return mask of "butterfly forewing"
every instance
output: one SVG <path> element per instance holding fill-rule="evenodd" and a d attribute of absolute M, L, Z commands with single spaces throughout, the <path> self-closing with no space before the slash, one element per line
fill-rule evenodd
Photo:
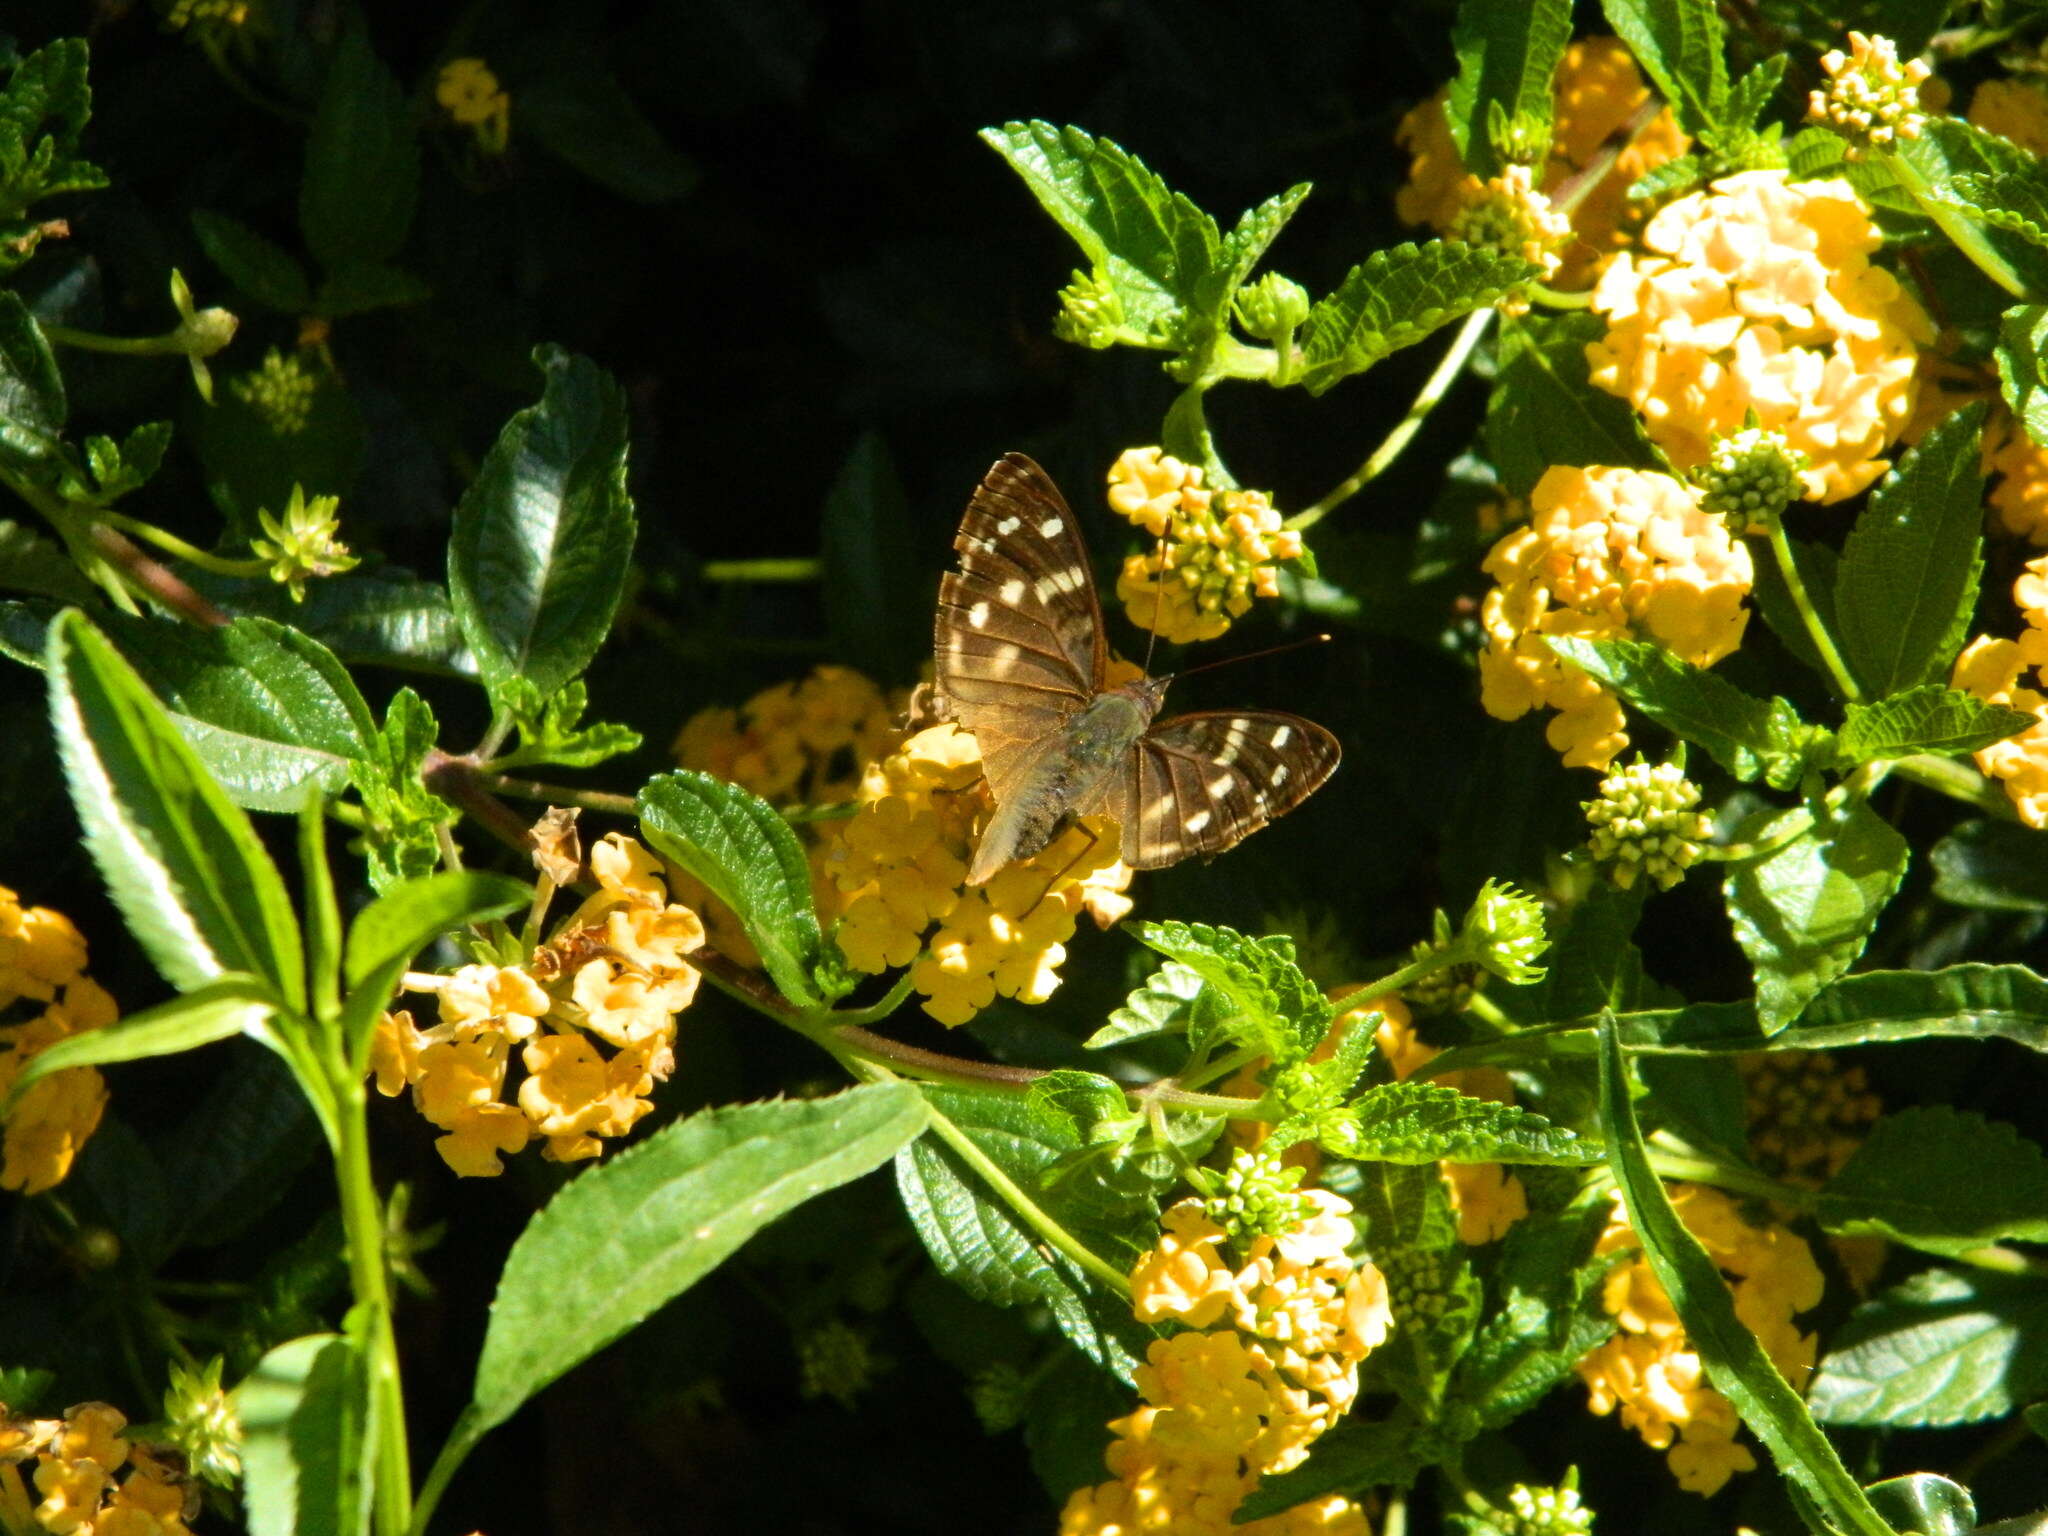
<path fill-rule="evenodd" d="M 1120 808 L 1124 829 L 1124 860 L 1136 868 L 1158 868 L 1192 856 L 1217 854 L 1296 806 L 1331 776 L 1341 758 L 1338 743 L 1325 729 L 1300 717 L 1277 711 L 1192 713 L 1153 725 L 1133 753 Z"/>

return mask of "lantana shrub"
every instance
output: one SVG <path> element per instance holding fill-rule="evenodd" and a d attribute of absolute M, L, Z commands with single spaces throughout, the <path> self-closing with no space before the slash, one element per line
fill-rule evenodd
<path fill-rule="evenodd" d="M 982 128 L 975 199 L 925 193 L 969 144 L 894 136 L 911 97 L 830 95 L 832 151 L 1009 264 L 896 253 L 817 285 L 842 340 L 886 359 L 860 388 L 767 348 L 814 252 L 751 224 L 743 175 L 775 149 L 650 96 L 648 59 L 686 56 L 702 109 L 783 117 L 860 21 L 788 7 L 610 21 L 295 7 L 278 0 L 154 0 L 0 54 L 0 649 L 10 659 L 0 934 L 0 1519 L 4 1535 L 774 1529 L 1569 1536 L 1655 1528 L 1939 1536 L 2035 1527 L 2048 1503 L 2048 1163 L 2028 1131 L 2048 1029 L 2048 341 L 2048 19 L 2017 5 L 1870 2 L 1850 32 L 1791 0 L 1481 0 L 1398 10 L 1431 66 L 1392 100 L 1358 31 L 1334 130 L 1306 86 L 1251 117 L 1204 91 L 1203 132 L 1238 136 L 1230 175 L 1126 107 L 1124 138 L 1023 116 Z M 952 527 L 986 463 L 1024 447 L 1061 470 L 1071 506 L 1039 508 L 1042 546 L 1084 530 L 1093 575 L 1039 561 L 988 591 L 1107 611 L 1102 692 L 1263 650 L 1298 654 L 1177 688 L 1168 711 L 1257 705 L 1167 798 L 1191 834 L 1228 813 L 1256 835 L 1173 859 L 1086 795 L 1005 863 L 1018 796 L 1097 749 L 1037 704 L 1028 741 L 973 723 L 930 639 Z M 658 431 L 664 382 L 720 369 L 635 344 L 629 309 L 683 293 L 691 329 L 745 331 L 677 442 Z M 802 451 L 718 429 L 755 382 L 778 432 L 852 442 L 815 516 L 784 517 Z M 1346 755 L 1327 786 L 1269 805 L 1314 719 Z M 1300 178 L 1326 134 L 1362 166 L 1347 212 Z M 1174 188 L 1271 176 L 1235 223 Z M 918 353 L 914 338 L 968 291 L 971 344 Z M 753 286 L 648 272 L 741 248 Z M 1039 383 L 1002 396 L 975 349 L 1013 348 Z M 942 442 L 931 471 L 899 469 L 889 433 Z M 1002 641 L 1017 697 L 1058 692 Z M 879 378 L 975 409 L 892 406 Z M 1333 46 L 1273 77 L 1338 80 Z"/>

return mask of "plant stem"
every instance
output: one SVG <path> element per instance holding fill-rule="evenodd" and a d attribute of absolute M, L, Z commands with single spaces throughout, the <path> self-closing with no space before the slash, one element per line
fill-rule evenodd
<path fill-rule="evenodd" d="M 471 1410 L 465 1410 L 451 1431 L 422 1485 L 412 1513 L 409 1536 L 423 1536 L 442 1495 L 467 1456 L 482 1439 L 486 1429 L 480 1425 Z"/>
<path fill-rule="evenodd" d="M 600 813 L 630 818 L 638 817 L 635 797 L 608 792 L 578 789 L 544 782 L 514 778 L 480 767 L 477 771 L 478 781 L 492 793 L 561 806 L 574 806 Z"/>
<path fill-rule="evenodd" d="M 181 560 L 217 574 L 241 577 L 262 576 L 269 568 L 268 562 L 258 558 L 231 559 L 208 552 L 152 524 L 110 510 L 102 509 L 95 514 L 100 522 L 125 531 L 145 540 Z"/>
<path fill-rule="evenodd" d="M 1780 518 L 1773 518 L 1769 527 L 1769 542 L 1775 560 L 1803 624 L 1839 693 L 1848 702 L 1862 702 L 1862 693 L 1810 598 Z"/>
<path fill-rule="evenodd" d="M 1788 1185 L 1754 1172 L 1689 1152 L 1676 1152 L 1657 1145 L 1648 1145 L 1646 1149 L 1652 1169 L 1662 1178 L 1709 1185 L 1737 1193 L 1759 1197 L 1805 1210 L 1814 1206 L 1814 1192 Z M 1653 1141 L 1661 1139 L 1662 1132 L 1653 1134 Z"/>
<path fill-rule="evenodd" d="M 45 325 L 41 328 L 46 338 L 54 344 L 69 346 L 77 349 L 124 355 L 182 355 L 186 349 L 178 343 L 178 332 L 150 337 L 117 337 L 55 325 Z"/>
<path fill-rule="evenodd" d="M 1589 289 L 1572 292 L 1562 292 L 1537 283 L 1526 287 L 1523 291 L 1534 304 L 1553 310 L 1581 310 L 1590 308 L 1593 300 L 1593 292 Z"/>
<path fill-rule="evenodd" d="M 1494 310 L 1485 307 L 1468 315 L 1451 345 L 1412 402 L 1406 415 L 1372 452 L 1359 469 L 1314 504 L 1286 520 L 1284 527 L 1295 531 L 1310 528 L 1376 478 L 1398 457 L 1457 379 L 1493 318 Z"/>
<path fill-rule="evenodd" d="M 2013 803 L 2000 786 L 1972 767 L 1953 759 L 1923 754 L 1899 760 L 1892 765 L 1894 774 L 1911 782 L 1946 795 L 1997 819 L 2015 822 L 2018 818 Z"/>
<path fill-rule="evenodd" d="M 230 623 L 230 616 L 159 562 L 148 556 L 124 535 L 96 520 L 88 528 L 87 537 L 95 551 L 106 558 L 130 587 L 195 623 L 205 627 L 222 627 Z"/>
<path fill-rule="evenodd" d="M 377 1438 L 373 1498 L 374 1529 L 382 1536 L 404 1536 L 412 1517 L 412 1491 L 403 1397 L 388 1285 L 384 1219 L 370 1164 L 365 1088 L 338 1061 L 331 1067 L 339 1133 L 336 1170 L 355 1306 L 361 1310 Z"/>
<path fill-rule="evenodd" d="M 790 557 L 708 561 L 699 566 L 699 575 L 705 581 L 717 583 L 795 583 L 821 580 L 823 573 L 823 561 L 815 557 Z"/>

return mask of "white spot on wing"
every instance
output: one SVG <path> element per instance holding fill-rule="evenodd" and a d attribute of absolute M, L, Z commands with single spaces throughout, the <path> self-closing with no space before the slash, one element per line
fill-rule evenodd
<path fill-rule="evenodd" d="M 1276 749 L 1284 748 L 1292 736 L 1291 726 L 1283 724 L 1276 728 L 1272 735 L 1270 745 Z"/>
<path fill-rule="evenodd" d="M 1227 773 L 1209 782 L 1207 786 L 1208 792 L 1213 796 L 1222 796 L 1231 788 L 1233 781 Z"/>
<path fill-rule="evenodd" d="M 1022 600 L 1026 584 L 1022 578 L 1014 578 L 1003 584 L 1000 593 L 1001 599 L 1005 604 L 1014 605 Z"/>
<path fill-rule="evenodd" d="M 1189 833 L 1199 833 L 1207 827 L 1212 820 L 1212 814 L 1209 810 L 1205 809 L 1186 819 L 1185 828 Z"/>
<path fill-rule="evenodd" d="M 1020 525 L 1020 520 L 1014 516 L 1002 519 L 997 525 L 997 534 L 1007 536 L 1013 534 Z"/>
<path fill-rule="evenodd" d="M 1039 536 L 1046 539 L 1051 539 L 1057 536 L 1062 532 L 1064 525 L 1062 519 L 1056 516 L 1048 518 L 1038 526 Z"/>
<path fill-rule="evenodd" d="M 1021 648 L 1015 644 L 1005 643 L 998 646 L 994 654 L 997 661 L 1001 663 L 1007 663 L 1015 661 L 1021 654 Z"/>
<path fill-rule="evenodd" d="M 1285 783 L 1291 770 L 1284 764 L 1278 764 L 1271 770 L 1270 781 L 1273 786 L 1277 787 Z"/>
<path fill-rule="evenodd" d="M 984 627 L 989 616 L 990 606 L 987 600 L 976 602 L 969 610 L 968 615 L 969 622 L 972 627 L 979 629 Z"/>

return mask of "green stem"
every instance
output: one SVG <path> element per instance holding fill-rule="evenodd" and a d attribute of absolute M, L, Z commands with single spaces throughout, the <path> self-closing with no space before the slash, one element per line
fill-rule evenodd
<path fill-rule="evenodd" d="M 1454 945 L 1443 948 L 1432 948 L 1427 954 L 1394 972 L 1358 988 L 1350 995 L 1368 999 L 1389 995 L 1435 971 L 1460 962 L 1461 958 Z"/>
<path fill-rule="evenodd" d="M 179 559 L 217 574 L 239 577 L 261 577 L 269 568 L 269 562 L 258 558 L 233 559 L 212 554 L 167 531 L 147 522 L 107 509 L 101 509 L 95 515 L 98 521 L 125 531 L 152 544 Z"/>
<path fill-rule="evenodd" d="M 450 1432 L 424 1482 L 414 1505 L 409 1531 L 411 1536 L 423 1536 L 445 1490 L 467 1457 L 487 1432 L 472 1406 L 464 1412 Z"/>
<path fill-rule="evenodd" d="M 1655 1145 L 1646 1147 L 1651 1167 L 1662 1178 L 1707 1185 L 1788 1205 L 1802 1211 L 1811 1209 L 1816 1199 L 1814 1192 L 1785 1184 L 1750 1170 L 1688 1152 L 1677 1152 Z M 1663 1133 L 1655 1133 L 1652 1140 L 1661 1139 Z"/>
<path fill-rule="evenodd" d="M 374 1529 L 382 1536 L 403 1536 L 411 1523 L 413 1498 L 402 1389 L 389 1293 L 385 1222 L 370 1163 L 365 1084 L 346 1078 L 346 1069 L 338 1060 L 332 1067 L 339 1125 L 336 1169 L 355 1305 L 365 1313 L 371 1391 L 377 1435 L 373 1497 Z"/>
<path fill-rule="evenodd" d="M 136 356 L 183 355 L 182 335 L 176 331 L 153 337 L 117 337 L 55 325 L 44 325 L 41 330 L 52 343 L 89 351 Z"/>
<path fill-rule="evenodd" d="M 789 583 L 817 581 L 823 577 L 823 561 L 815 557 L 791 557 L 708 561 L 699 566 L 699 575 L 705 581 L 717 583 Z"/>
<path fill-rule="evenodd" d="M 1405 416 L 1354 473 L 1311 506 L 1286 520 L 1285 527 L 1296 531 L 1310 528 L 1380 475 L 1399 456 L 1460 375 L 1495 313 L 1488 307 L 1469 314 L 1451 344 L 1411 404 Z"/>
<path fill-rule="evenodd" d="M 637 803 L 634 797 L 615 793 L 580 789 L 549 783 L 509 777 L 494 770 L 491 764 L 479 764 L 476 770 L 479 782 L 493 793 L 560 806 L 574 806 L 600 813 L 630 818 L 637 818 Z"/>
<path fill-rule="evenodd" d="M 1967 804 L 1989 816 L 2015 822 L 2018 818 L 2012 801 L 1997 782 L 1989 779 L 1973 767 L 1957 760 L 1922 754 L 1896 761 L 1891 768 L 1899 777 Z"/>
<path fill-rule="evenodd" d="M 1535 304 L 1552 310 L 1581 310 L 1590 308 L 1593 301 L 1593 291 L 1589 289 L 1572 292 L 1563 292 L 1538 284 L 1532 284 L 1521 290 Z"/>
<path fill-rule="evenodd" d="M 1832 637 L 1810 598 L 1780 518 L 1773 518 L 1769 526 L 1770 547 L 1790 596 L 1805 628 L 1841 696 L 1849 702 L 1862 702 L 1862 693 L 1839 652 Z"/>

